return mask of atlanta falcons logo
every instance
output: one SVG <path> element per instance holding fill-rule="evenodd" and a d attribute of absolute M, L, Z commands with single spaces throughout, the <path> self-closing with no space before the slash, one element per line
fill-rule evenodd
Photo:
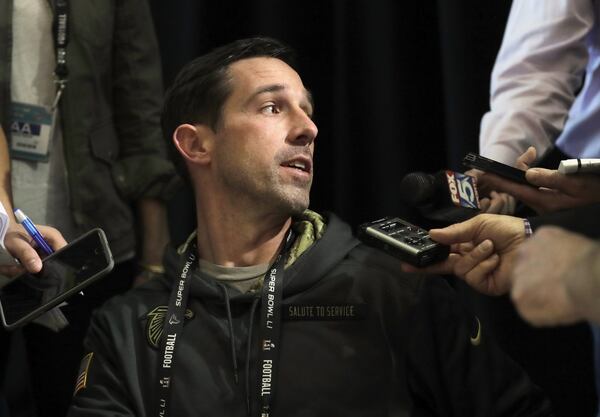
<path fill-rule="evenodd" d="M 164 324 L 168 308 L 168 306 L 157 306 L 147 314 L 146 331 L 147 340 L 150 346 L 155 349 L 159 349 L 160 340 L 162 336 Z M 194 318 L 194 313 L 190 309 L 186 309 L 185 318 L 187 320 Z M 170 321 L 177 320 L 176 317 L 171 317 Z"/>

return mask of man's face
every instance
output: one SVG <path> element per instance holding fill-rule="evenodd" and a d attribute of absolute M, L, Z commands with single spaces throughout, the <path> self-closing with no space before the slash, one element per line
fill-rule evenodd
<path fill-rule="evenodd" d="M 219 125 L 216 129 L 214 157 L 212 161 L 214 171 L 221 184 L 240 204 L 249 203 L 255 207 L 264 207 L 277 213 L 298 214 L 308 207 L 310 190 L 313 174 L 313 159 L 314 141 L 318 130 L 312 120 L 312 101 L 298 74 L 284 62 L 276 58 L 257 57 L 234 62 L 229 69 L 232 92 L 224 104 Z"/>

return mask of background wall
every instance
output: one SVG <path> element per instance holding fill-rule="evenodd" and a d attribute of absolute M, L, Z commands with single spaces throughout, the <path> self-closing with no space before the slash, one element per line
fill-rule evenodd
<path fill-rule="evenodd" d="M 317 141 L 316 170 L 312 196 L 312 208 L 332 210 L 353 224 L 401 211 L 402 207 L 394 191 L 396 184 L 406 173 L 418 170 L 433 171 L 446 167 L 459 168 L 460 159 L 467 151 L 476 149 L 480 118 L 487 108 L 489 76 L 500 42 L 510 3 L 505 1 L 489 2 L 440 0 L 424 2 L 400 2 L 392 0 L 334 0 L 292 1 L 256 0 L 243 2 L 184 0 L 173 2 L 153 0 L 152 4 L 163 58 L 165 85 L 169 83 L 184 63 L 216 46 L 241 37 L 263 35 L 279 38 L 298 50 L 302 78 L 314 96 L 316 104 L 315 118 L 320 131 Z"/>

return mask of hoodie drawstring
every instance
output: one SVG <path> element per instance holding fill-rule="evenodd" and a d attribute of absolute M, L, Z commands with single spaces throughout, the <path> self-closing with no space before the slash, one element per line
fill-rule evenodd
<path fill-rule="evenodd" d="M 250 396 L 250 369 L 251 345 L 252 341 L 254 318 L 260 300 L 257 296 L 253 301 L 251 306 L 248 329 L 248 334 L 246 350 L 246 358 L 245 365 L 246 379 L 245 383 L 247 415 L 250 416 L 251 411 Z M 235 340 L 229 294 L 226 285 L 218 284 L 222 291 L 225 299 L 225 305 L 229 330 L 230 344 L 234 376 L 235 383 L 238 384 L 238 368 L 235 347 Z"/>
<path fill-rule="evenodd" d="M 247 342 L 247 347 L 245 368 L 246 376 L 245 386 L 246 392 L 246 397 L 247 415 L 250 417 L 251 413 L 250 402 L 250 363 L 252 336 L 252 332 L 255 313 L 260 299 L 258 297 L 253 300 L 251 307 L 249 322 L 249 326 Z"/>
<path fill-rule="evenodd" d="M 238 383 L 238 368 L 236 355 L 235 344 L 235 340 L 233 328 L 231 309 L 230 303 L 230 299 L 228 291 L 225 285 L 219 283 L 219 287 L 222 289 L 225 299 L 225 304 L 228 323 L 229 330 L 230 344 L 232 359 L 234 379 L 236 386 Z"/>

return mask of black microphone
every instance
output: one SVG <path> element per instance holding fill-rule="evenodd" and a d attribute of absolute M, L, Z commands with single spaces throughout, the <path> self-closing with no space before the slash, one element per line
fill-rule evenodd
<path fill-rule="evenodd" d="M 453 171 L 448 170 L 438 172 L 433 175 L 421 172 L 410 173 L 403 178 L 400 184 L 400 197 L 403 202 L 412 208 L 416 208 L 422 218 L 430 222 L 432 227 L 437 227 L 464 221 L 478 214 L 480 210 L 476 179 L 471 176 Z"/>

